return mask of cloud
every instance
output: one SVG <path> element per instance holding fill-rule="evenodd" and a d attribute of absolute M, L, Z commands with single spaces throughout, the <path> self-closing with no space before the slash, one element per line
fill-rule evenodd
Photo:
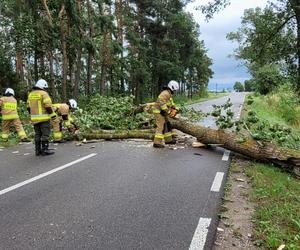
<path fill-rule="evenodd" d="M 262 8 L 267 5 L 267 0 L 253 0 L 249 1 L 231 0 L 231 4 L 223 10 L 214 15 L 213 19 L 208 22 L 205 21 L 205 17 L 199 10 L 195 10 L 195 7 L 210 1 L 207 0 L 196 0 L 187 6 L 186 10 L 192 13 L 196 22 L 200 25 L 200 39 L 204 40 L 206 48 L 208 49 L 208 55 L 213 61 L 212 69 L 215 73 L 210 82 L 219 84 L 232 83 L 232 84 L 236 81 L 243 81 L 250 78 L 250 77 L 245 68 L 239 66 L 240 62 L 232 58 L 227 57 L 233 54 L 234 50 L 239 44 L 226 40 L 226 33 L 237 31 L 241 24 L 241 19 L 245 9 L 260 7 Z"/>

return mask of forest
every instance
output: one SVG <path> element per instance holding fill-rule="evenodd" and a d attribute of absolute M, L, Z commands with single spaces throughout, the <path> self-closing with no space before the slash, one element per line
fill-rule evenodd
<path fill-rule="evenodd" d="M 28 0 L 2 0 L 0 6 L 0 90 L 8 86 L 15 88 L 19 97 L 25 99 L 27 92 L 39 78 L 43 78 L 48 81 L 50 87 L 49 91 L 54 100 L 64 101 L 68 98 L 75 98 L 97 94 L 108 96 L 134 95 L 136 104 L 148 99 L 153 99 L 167 82 L 172 79 L 176 79 L 180 84 L 180 92 L 189 95 L 205 93 L 208 82 L 213 73 L 211 69 L 212 61 L 207 55 L 205 45 L 201 38 L 199 26 L 194 20 L 191 14 L 187 13 L 184 8 L 189 1 L 166 1 L 94 0 L 42 0 L 38 1 Z"/>

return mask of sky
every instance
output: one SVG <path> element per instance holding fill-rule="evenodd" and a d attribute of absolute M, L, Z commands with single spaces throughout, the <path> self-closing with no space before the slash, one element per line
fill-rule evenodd
<path fill-rule="evenodd" d="M 195 10 L 195 6 L 208 2 L 208 0 L 195 0 L 194 3 L 187 5 L 187 11 L 192 13 L 196 22 L 200 25 L 200 39 L 204 41 L 205 45 L 208 50 L 208 55 L 213 61 L 212 70 L 214 71 L 214 75 L 212 79 L 210 79 L 209 86 L 215 86 L 217 83 L 220 89 L 226 88 L 230 85 L 232 85 L 237 81 L 243 82 L 245 80 L 250 78 L 246 68 L 240 65 L 241 63 L 233 58 L 228 56 L 233 54 L 234 49 L 238 47 L 238 44 L 226 39 L 226 34 L 230 32 L 236 32 L 241 25 L 241 19 L 245 9 L 260 7 L 262 8 L 266 6 L 268 0 L 231 0 L 231 4 L 216 14 L 214 16 L 209 22 L 205 21 L 204 15 L 202 14 L 200 10 Z"/>

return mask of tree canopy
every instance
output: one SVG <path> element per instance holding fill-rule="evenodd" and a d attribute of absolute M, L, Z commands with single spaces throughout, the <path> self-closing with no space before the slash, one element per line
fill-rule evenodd
<path fill-rule="evenodd" d="M 137 102 L 156 96 L 158 92 L 169 80 L 174 79 L 180 82 L 181 91 L 201 92 L 205 89 L 213 73 L 210 68 L 212 61 L 207 55 L 205 46 L 203 41 L 199 40 L 199 27 L 189 13 L 185 12 L 184 7 L 189 1 L 172 0 L 164 1 L 94 0 L 43 0 L 39 1 L 23 0 L 19 1 L 3 0 L 0 6 L 0 22 L 1 36 L 0 57 L 5 69 L 6 75 L 1 74 L 0 89 L 14 84 L 19 90 L 29 88 L 38 78 L 45 78 L 50 84 L 52 96 L 57 99 L 76 98 L 80 94 L 88 95 L 96 93 L 103 95 L 113 95 L 130 94 L 134 95 Z"/>

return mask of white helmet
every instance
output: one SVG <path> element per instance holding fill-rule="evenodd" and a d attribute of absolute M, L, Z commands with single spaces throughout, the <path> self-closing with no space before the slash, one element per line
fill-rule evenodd
<path fill-rule="evenodd" d="M 35 87 L 37 87 L 41 89 L 47 89 L 48 87 L 48 83 L 43 79 L 39 79 L 36 84 Z"/>
<path fill-rule="evenodd" d="M 14 96 L 15 94 L 14 90 L 11 88 L 7 88 L 5 92 L 5 96 L 6 95 L 10 94 Z"/>
<path fill-rule="evenodd" d="M 76 109 L 77 108 L 77 104 L 76 100 L 72 99 L 70 99 L 69 102 L 69 104 L 72 109 Z"/>
<path fill-rule="evenodd" d="M 173 91 L 175 91 L 179 90 L 179 83 L 177 81 L 173 80 L 172 80 L 168 83 L 168 87 Z"/>

